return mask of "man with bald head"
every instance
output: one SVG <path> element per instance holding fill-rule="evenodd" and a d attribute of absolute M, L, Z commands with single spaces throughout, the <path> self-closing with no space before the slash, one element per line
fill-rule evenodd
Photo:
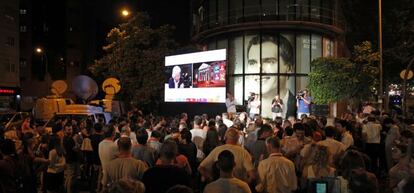
<path fill-rule="evenodd" d="M 230 151 L 234 156 L 235 165 L 234 172 L 234 176 L 244 181 L 249 183 L 254 179 L 255 175 L 254 167 L 253 166 L 251 157 L 247 150 L 238 145 L 239 135 L 237 128 L 231 127 L 226 131 L 225 138 L 225 145 L 218 146 L 214 149 L 210 153 L 200 164 L 198 169 L 203 177 L 208 181 L 213 180 L 213 170 L 214 164 L 218 159 L 219 154 L 223 151 L 226 150 Z"/>

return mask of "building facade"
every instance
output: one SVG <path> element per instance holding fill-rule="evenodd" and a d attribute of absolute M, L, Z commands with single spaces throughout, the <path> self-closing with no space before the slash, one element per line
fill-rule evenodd
<path fill-rule="evenodd" d="M 0 110 L 7 110 L 14 109 L 16 110 L 18 102 L 20 98 L 19 65 L 19 2 L 14 0 L 2 0 L 0 3 L 0 75 Z"/>
<path fill-rule="evenodd" d="M 279 95 L 283 101 L 284 116 L 296 115 L 296 101 L 295 96 L 298 91 L 306 89 L 309 82 L 308 75 L 311 70 L 310 61 L 320 57 L 334 57 L 342 55 L 345 49 L 343 38 L 344 32 L 338 2 L 334 0 L 205 0 L 192 2 L 193 20 L 193 40 L 207 50 L 221 49 L 226 48 L 228 54 L 227 91 L 234 95 L 237 105 L 247 106 L 249 97 L 253 94 L 259 94 L 261 105 L 261 115 L 265 117 L 271 117 L 271 103 L 275 95 Z"/>
<path fill-rule="evenodd" d="M 50 90 L 51 83 L 56 80 L 64 80 L 69 86 L 68 90 L 64 95 L 68 97 L 74 97 L 70 87 L 74 77 L 87 72 L 88 65 L 92 64 L 97 57 L 97 53 L 101 50 L 96 40 L 100 33 L 98 33 L 98 14 L 93 5 L 98 2 L 94 0 L 88 1 L 75 0 L 71 1 L 67 0 L 59 1 L 48 0 L 44 1 L 20 0 L 19 8 L 20 18 L 19 26 L 20 32 L 20 76 L 22 92 L 22 102 L 21 106 L 23 110 L 30 110 L 36 99 L 52 94 Z M 104 36 L 106 32 L 101 35 Z"/>

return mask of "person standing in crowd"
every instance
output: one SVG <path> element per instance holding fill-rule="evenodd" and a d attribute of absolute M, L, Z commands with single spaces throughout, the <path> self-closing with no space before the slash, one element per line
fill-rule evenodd
<path fill-rule="evenodd" d="M 230 118 L 230 116 L 226 113 L 222 113 L 222 120 L 224 124 L 228 127 L 234 126 L 233 125 L 234 123 L 233 122 Z"/>
<path fill-rule="evenodd" d="M 303 114 L 306 114 L 304 115 L 309 116 L 310 114 L 310 107 L 312 100 L 312 98 L 307 94 L 309 94 L 307 89 L 303 90 L 303 94 L 297 97 L 297 106 L 298 110 L 297 117 L 299 119 L 301 119 Z"/>
<path fill-rule="evenodd" d="M 203 144 L 203 151 L 204 155 L 208 155 L 213 149 L 220 145 L 219 137 L 218 132 L 215 128 L 211 128 L 213 129 L 209 129 L 207 132 L 206 138 Z"/>
<path fill-rule="evenodd" d="M 168 141 L 162 145 L 160 153 L 160 157 L 161 163 L 147 170 L 144 174 L 142 181 L 144 184 L 146 189 L 146 193 L 161 193 L 165 192 L 170 188 L 175 185 L 179 184 L 189 186 L 190 184 L 190 177 L 187 172 L 183 169 L 178 167 L 175 163 L 176 155 L 177 157 L 178 151 L 177 146 L 175 142 Z"/>
<path fill-rule="evenodd" d="M 218 155 L 218 157 L 217 166 L 220 171 L 220 178 L 213 182 L 207 185 L 204 190 L 204 193 L 251 193 L 251 191 L 247 183 L 233 176 L 233 172 L 235 167 L 235 158 L 231 151 L 225 150 Z"/>
<path fill-rule="evenodd" d="M 143 193 L 145 192 L 145 188 L 143 183 L 142 182 L 129 179 L 120 179 L 120 180 L 114 183 L 102 192 L 103 193 Z"/>
<path fill-rule="evenodd" d="M 104 137 L 105 137 L 99 144 L 98 149 L 99 157 L 101 162 L 102 168 L 102 176 L 107 175 L 105 174 L 106 168 L 108 163 L 114 159 L 115 159 L 118 154 L 118 148 L 114 141 L 115 134 L 115 128 L 112 126 L 106 126 L 104 130 Z M 104 185 L 101 180 L 101 185 Z"/>
<path fill-rule="evenodd" d="M 370 115 L 367 120 L 368 122 L 362 126 L 362 135 L 364 140 L 366 144 L 365 153 L 370 157 L 371 161 L 371 166 L 370 171 L 376 173 L 378 172 L 378 166 L 380 146 L 380 134 L 382 129 L 381 125 L 376 122 L 376 118 L 374 116 Z"/>
<path fill-rule="evenodd" d="M 203 150 L 203 144 L 207 134 L 206 131 L 201 128 L 202 121 L 201 117 L 197 115 L 197 116 L 194 117 L 193 125 L 193 129 L 190 130 L 190 131 L 192 135 L 192 142 L 196 145 L 197 149 L 197 159 L 202 160 L 205 156 L 202 150 Z"/>
<path fill-rule="evenodd" d="M 21 128 L 22 135 L 23 134 L 28 133 L 28 132 L 32 133 L 36 133 L 35 132 L 31 125 L 31 119 L 30 117 L 26 117 L 22 123 Z"/>
<path fill-rule="evenodd" d="M 137 144 L 133 145 L 132 150 L 132 156 L 136 159 L 140 160 L 146 163 L 149 167 L 153 167 L 155 164 L 156 159 L 157 155 L 156 150 L 152 148 L 147 146 L 148 136 L 147 132 L 143 129 L 138 129 L 136 132 Z"/>
<path fill-rule="evenodd" d="M 388 170 L 391 169 L 394 164 L 394 162 L 392 156 L 392 148 L 395 144 L 395 141 L 399 139 L 400 137 L 400 130 L 399 128 L 394 122 L 391 118 L 385 118 L 383 121 L 383 125 L 388 128 L 388 131 L 386 132 L 385 145 L 385 155 L 387 167 Z"/>
<path fill-rule="evenodd" d="M 66 163 L 66 167 L 64 172 L 65 176 L 65 188 L 67 193 L 77 192 L 75 189 L 76 179 L 79 174 L 79 150 L 74 139 L 75 137 L 74 132 L 73 134 L 72 124 L 68 123 L 64 126 L 63 148 L 64 147 L 66 154 L 65 153 Z"/>
<path fill-rule="evenodd" d="M 344 154 L 339 162 L 338 166 L 338 172 L 339 176 L 336 178 L 340 180 L 341 188 L 340 192 L 350 192 L 365 193 L 367 192 L 378 193 L 378 184 L 376 176 L 372 173 L 366 171 L 366 167 L 364 159 L 362 153 L 355 150 L 347 150 Z"/>
<path fill-rule="evenodd" d="M 335 168 L 329 166 L 329 154 L 328 150 L 326 146 L 318 145 L 316 145 L 316 148 L 314 152 L 313 159 L 310 164 L 304 167 L 302 173 L 302 178 L 305 182 L 309 179 L 313 179 L 314 178 L 319 179 L 325 177 L 335 177 Z M 307 184 L 303 183 L 301 184 Z"/>
<path fill-rule="evenodd" d="M 103 130 L 103 125 L 100 123 L 96 123 L 94 126 L 94 132 L 90 137 L 92 149 L 92 173 L 90 187 L 90 191 L 93 192 L 100 192 L 102 187 L 101 187 L 99 182 L 102 178 L 102 168 L 98 150 L 99 148 L 99 143 L 105 138 Z"/>
<path fill-rule="evenodd" d="M 327 126 L 325 129 L 325 131 L 326 139 L 318 142 L 317 144 L 320 145 L 325 146 L 328 148 L 329 156 L 329 164 L 332 166 L 334 166 L 335 161 L 338 159 L 342 152 L 343 153 L 345 150 L 345 145 L 338 141 L 334 139 L 335 135 L 336 137 L 335 128 L 331 126 Z"/>
<path fill-rule="evenodd" d="M 234 154 L 235 160 L 235 164 L 234 176 L 246 182 L 252 182 L 255 178 L 255 173 L 254 168 L 252 164 L 252 159 L 250 155 L 247 150 L 242 147 L 238 145 L 239 135 L 238 131 L 232 127 L 227 130 L 225 138 L 226 138 L 226 144 L 217 147 L 212 151 L 210 153 L 200 164 L 198 169 L 200 173 L 208 182 L 213 180 L 214 178 L 213 168 L 218 156 L 223 150 L 228 150 Z"/>
<path fill-rule="evenodd" d="M 246 148 L 250 153 L 253 159 L 253 164 L 256 168 L 258 165 L 260 160 L 262 160 L 268 157 L 265 141 L 268 137 L 272 136 L 273 132 L 273 131 L 270 125 L 266 124 L 265 124 L 261 126 L 257 133 L 257 140 L 247 145 Z"/>
<path fill-rule="evenodd" d="M 16 147 L 13 141 L 9 139 L 4 139 L 6 140 L 2 141 L 0 150 L 1 150 L 2 159 L 0 159 L 0 192 L 4 193 L 8 193 L 21 192 L 24 190 L 22 177 L 23 178 L 25 172 L 23 171 L 16 151 Z"/>
<path fill-rule="evenodd" d="M 280 151 L 280 143 L 278 137 L 270 137 L 266 139 L 266 146 L 270 157 L 259 162 L 258 171 L 259 180 L 256 189 L 258 192 L 277 193 L 288 193 L 293 191 L 297 189 L 297 180 L 295 172 L 295 167 L 293 162 L 288 159 L 284 157 Z"/>
<path fill-rule="evenodd" d="M 227 112 L 230 118 L 233 118 L 237 111 L 236 110 L 236 105 L 235 101 L 234 96 L 229 93 L 227 93 L 227 95 L 225 96 L 227 96 L 225 104 L 226 104 Z"/>
<path fill-rule="evenodd" d="M 348 122 L 344 120 L 340 120 L 335 123 L 335 126 L 340 135 L 341 141 L 344 145 L 347 150 L 349 147 L 354 145 L 354 142 L 353 137 L 350 132 L 349 132 L 347 128 L 348 128 Z"/>
<path fill-rule="evenodd" d="M 118 146 L 119 154 L 117 158 L 109 162 L 105 168 L 105 170 L 102 182 L 105 187 L 121 179 L 125 178 L 133 180 L 141 180 L 144 173 L 148 168 L 146 164 L 140 160 L 134 159 L 131 154 L 132 143 L 129 137 L 121 137 L 118 141 Z"/>
<path fill-rule="evenodd" d="M 276 95 L 272 101 L 272 105 L 271 108 L 272 106 L 271 112 L 272 110 L 272 120 L 275 120 L 277 116 L 278 117 L 282 117 L 283 115 L 283 101 L 280 97 L 279 95 Z"/>
<path fill-rule="evenodd" d="M 50 139 L 49 146 L 49 167 L 48 165 L 45 181 L 46 190 L 53 193 L 63 192 L 64 176 L 64 171 L 66 164 L 65 154 L 65 150 L 62 146 L 61 138 L 56 135 L 52 135 Z"/>
<path fill-rule="evenodd" d="M 197 168 L 197 148 L 196 146 L 191 140 L 192 137 L 191 132 L 186 129 L 180 132 L 178 147 L 178 152 L 186 157 L 187 157 L 189 163 L 193 172 L 193 177 L 196 172 L 195 172 Z"/>
<path fill-rule="evenodd" d="M 148 138 L 147 146 L 154 149 L 156 152 L 156 154 L 159 154 L 162 144 L 160 141 L 162 137 L 162 135 L 159 131 L 155 130 L 154 129 L 151 133 L 149 140 Z"/>
<path fill-rule="evenodd" d="M 254 94 L 252 101 L 250 101 L 248 105 L 249 105 L 249 115 L 251 119 L 254 119 L 256 115 L 259 115 L 260 113 L 260 106 L 261 104 L 260 99 L 258 94 Z"/>

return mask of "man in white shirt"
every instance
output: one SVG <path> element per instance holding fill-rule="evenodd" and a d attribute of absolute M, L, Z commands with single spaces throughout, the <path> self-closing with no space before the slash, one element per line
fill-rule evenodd
<path fill-rule="evenodd" d="M 98 148 L 99 157 L 101 162 L 102 167 L 103 175 L 105 175 L 106 168 L 109 162 L 116 158 L 118 154 L 118 148 L 116 144 L 114 142 L 115 129 L 113 126 L 109 126 L 104 129 L 105 131 L 104 133 L 105 139 L 100 142 Z"/>
<path fill-rule="evenodd" d="M 226 144 L 219 146 L 214 149 L 210 153 L 200 164 L 198 169 L 201 175 L 209 181 L 213 179 L 213 170 L 214 164 L 217 160 L 218 156 L 221 152 L 225 150 L 229 150 L 233 154 L 235 158 L 235 163 L 234 176 L 246 182 L 251 182 L 255 177 L 255 173 L 253 165 L 251 156 L 247 150 L 238 145 L 239 135 L 238 131 L 232 127 L 227 130 L 225 137 L 226 139 Z"/>
<path fill-rule="evenodd" d="M 362 136 L 365 142 L 366 142 L 366 146 L 365 153 L 370 157 L 371 161 L 372 171 L 370 171 L 376 173 L 378 168 L 378 164 L 380 145 L 380 135 L 382 128 L 380 124 L 376 122 L 376 118 L 373 116 L 369 116 L 367 119 L 368 122 L 362 126 Z"/>
<path fill-rule="evenodd" d="M 238 179 L 233 176 L 233 171 L 235 167 L 235 158 L 233 154 L 229 151 L 228 150 L 224 150 L 218 155 L 218 159 L 217 163 L 218 167 L 220 170 L 220 178 L 217 180 L 207 185 L 204 190 L 204 193 L 251 193 L 251 191 L 247 183 L 242 181 L 243 180 Z"/>
<path fill-rule="evenodd" d="M 258 171 L 259 181 L 255 189 L 259 192 L 274 193 L 289 193 L 297 189 L 297 180 L 295 172 L 295 167 L 293 162 L 283 156 L 280 152 L 280 148 L 281 146 L 278 137 L 270 137 L 266 139 L 266 147 L 269 154 L 268 158 L 259 162 Z"/>
<path fill-rule="evenodd" d="M 349 131 L 348 132 L 346 128 L 348 124 L 345 120 L 340 120 L 336 122 L 335 125 L 336 128 L 341 135 L 341 142 L 344 144 L 345 148 L 346 149 L 347 149 L 351 146 L 354 145 L 354 141 L 352 136 Z"/>
<path fill-rule="evenodd" d="M 334 165 L 335 160 L 339 158 L 339 157 L 345 150 L 345 145 L 338 141 L 334 139 L 336 133 L 335 132 L 335 128 L 331 126 L 327 126 L 325 129 L 325 131 L 326 139 L 318 142 L 317 144 L 325 146 L 328 148 L 329 156 L 329 163 L 331 166 L 335 166 Z"/>
<path fill-rule="evenodd" d="M 199 116 L 197 114 L 194 118 L 194 123 L 192 131 L 191 129 L 190 131 L 192 135 L 192 142 L 196 145 L 197 149 L 197 158 L 200 160 L 204 158 L 203 148 L 203 144 L 207 134 L 207 132 L 201 128 L 202 120 L 203 119 Z"/>
<path fill-rule="evenodd" d="M 102 182 L 105 186 L 103 187 L 107 187 L 107 185 L 114 183 L 121 179 L 125 178 L 133 180 L 141 180 L 144 173 L 148 168 L 147 164 L 140 160 L 138 160 L 132 157 L 131 152 L 132 143 L 129 137 L 121 137 L 118 141 L 118 148 L 120 153 L 117 158 L 109 162 L 105 170 Z"/>

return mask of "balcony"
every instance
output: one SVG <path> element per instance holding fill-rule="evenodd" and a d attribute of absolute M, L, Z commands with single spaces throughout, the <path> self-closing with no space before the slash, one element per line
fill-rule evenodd
<path fill-rule="evenodd" d="M 199 10 L 195 24 L 193 27 L 193 40 L 198 41 L 210 37 L 224 33 L 241 31 L 262 29 L 285 30 L 309 30 L 333 36 L 343 34 L 345 25 L 342 19 L 331 9 L 318 6 L 307 6 L 296 4 L 291 4 L 286 6 L 286 8 L 265 5 L 245 6 L 244 9 L 230 9 L 227 11 L 217 11 L 216 14 L 209 14 L 205 13 L 202 7 Z"/>

